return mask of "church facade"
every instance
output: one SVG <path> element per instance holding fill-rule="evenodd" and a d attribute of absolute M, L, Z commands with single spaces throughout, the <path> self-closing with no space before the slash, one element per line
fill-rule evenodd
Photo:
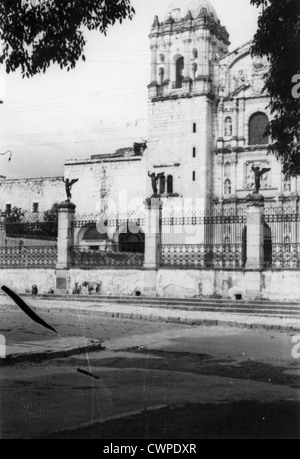
<path fill-rule="evenodd" d="M 80 178 L 72 190 L 72 198 L 80 215 L 99 215 L 106 213 L 127 215 L 144 211 L 144 200 L 153 194 L 148 172 L 161 175 L 157 185 L 166 209 L 193 207 L 200 211 L 218 211 L 237 210 L 245 208 L 247 195 L 255 189 L 253 166 L 271 170 L 262 175 L 261 190 L 266 199 L 266 205 L 292 206 L 297 207 L 300 184 L 298 180 L 285 181 L 281 171 L 281 164 L 272 156 L 267 155 L 268 139 L 265 134 L 265 128 L 271 115 L 268 108 L 268 95 L 264 92 L 263 77 L 268 67 L 266 60 L 251 57 L 251 42 L 229 53 L 230 38 L 229 34 L 218 18 L 216 11 L 208 0 L 172 0 L 162 20 L 155 16 L 150 35 L 151 56 L 148 109 L 148 135 L 147 144 L 119 150 L 112 155 L 100 155 L 84 160 L 71 160 L 66 162 L 64 176 L 70 179 Z M 8 207 L 22 207 L 31 214 L 37 202 L 40 210 L 47 210 L 53 202 L 64 199 L 64 185 L 61 177 L 53 180 L 45 179 L 43 187 L 39 182 L 39 191 L 35 189 L 33 181 L 15 180 L 1 180 L 0 208 L 3 212 Z M 20 192 L 23 200 L 21 206 L 18 200 Z"/>

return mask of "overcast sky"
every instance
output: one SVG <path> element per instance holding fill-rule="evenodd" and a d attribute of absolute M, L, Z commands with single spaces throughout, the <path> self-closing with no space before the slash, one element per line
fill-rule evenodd
<path fill-rule="evenodd" d="M 153 19 L 156 14 L 163 18 L 170 0 L 131 0 L 136 12 L 134 20 L 112 27 L 106 38 L 98 33 L 87 33 L 88 43 L 86 52 L 87 62 L 78 64 L 77 68 L 71 72 L 62 71 L 57 67 L 53 67 L 44 75 L 25 80 L 18 74 L 5 75 L 6 86 L 4 104 L 0 106 L 0 154 L 10 149 L 13 153 L 12 161 L 8 164 L 7 157 L 0 156 L 0 174 L 9 178 L 40 177 L 63 175 L 64 160 L 72 158 L 89 158 L 92 154 L 111 153 L 118 148 L 132 146 L 133 142 L 147 138 L 147 88 L 150 76 L 150 54 L 148 37 Z M 255 7 L 250 5 L 250 0 L 211 0 L 223 25 L 227 26 L 231 39 L 231 51 L 252 38 L 256 30 L 258 13 Z"/>

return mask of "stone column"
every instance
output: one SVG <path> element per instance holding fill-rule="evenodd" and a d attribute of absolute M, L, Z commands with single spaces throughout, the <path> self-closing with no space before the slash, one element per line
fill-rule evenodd
<path fill-rule="evenodd" d="M 218 131 L 219 133 L 217 141 L 217 147 L 218 149 L 222 149 L 224 146 L 224 104 L 223 100 L 222 100 L 219 105 L 218 112 L 217 110 L 218 124 Z"/>
<path fill-rule="evenodd" d="M 207 29 L 205 32 L 204 43 L 204 52 L 203 71 L 203 76 L 208 78 L 210 75 L 210 33 Z"/>
<path fill-rule="evenodd" d="M 245 109 L 246 105 L 245 102 L 245 98 L 241 99 L 239 99 L 239 106 L 238 125 L 238 146 L 240 147 L 244 147 L 245 143 L 244 131 L 245 117 Z"/>
<path fill-rule="evenodd" d="M 161 258 L 161 226 L 162 206 L 162 202 L 160 198 L 155 196 L 147 199 L 145 203 L 147 210 L 147 224 L 145 240 L 144 276 L 144 289 L 143 294 L 146 296 L 156 296 L 157 293 L 156 288 L 156 278 L 157 270 L 160 266 Z"/>
<path fill-rule="evenodd" d="M 264 199 L 262 195 L 258 194 L 252 194 L 247 197 L 248 204 L 247 207 L 247 256 L 246 269 L 248 270 L 245 274 L 245 289 L 246 297 L 252 299 L 257 299 L 261 297 L 261 270 L 264 266 L 264 222 L 263 218 L 264 214 Z"/>
<path fill-rule="evenodd" d="M 184 40 L 185 49 L 184 54 L 184 79 L 190 81 L 191 77 L 191 53 L 190 46 L 191 40 L 189 39 L 185 39 L 187 40 Z"/>
<path fill-rule="evenodd" d="M 0 247 L 5 247 L 6 243 L 6 226 L 4 222 L 0 222 Z"/>
<path fill-rule="evenodd" d="M 230 162 L 231 164 L 231 183 L 232 189 L 231 194 L 234 195 L 237 193 L 237 155 L 236 153 L 232 153 Z"/>
<path fill-rule="evenodd" d="M 157 84 L 157 47 L 158 46 L 154 45 L 152 46 L 151 47 L 151 78 L 150 85 Z"/>
<path fill-rule="evenodd" d="M 170 60 L 171 54 L 171 43 L 168 43 L 167 46 L 165 53 L 165 84 L 170 83 L 171 79 L 171 64 Z"/>
<path fill-rule="evenodd" d="M 247 258 L 246 269 L 262 269 L 264 265 L 264 223 L 263 219 L 264 213 L 264 199 L 262 195 L 258 194 L 252 194 L 247 197 L 248 204 L 247 202 Z"/>
<path fill-rule="evenodd" d="M 219 154 L 217 157 L 217 162 L 219 173 L 219 182 L 220 186 L 219 187 L 219 194 L 222 198 L 224 195 L 224 158 L 222 154 Z"/>
<path fill-rule="evenodd" d="M 239 117 L 238 103 L 237 99 L 234 100 L 233 113 L 233 128 L 232 139 L 231 144 L 232 148 L 236 148 L 238 145 L 238 115 Z"/>
<path fill-rule="evenodd" d="M 71 249 L 74 244 L 74 231 L 72 225 L 74 218 L 76 206 L 72 203 L 67 200 L 59 205 L 58 210 L 58 253 L 56 269 L 56 289 L 57 293 L 67 293 L 69 289 L 67 280 L 68 278 L 68 271 L 71 265 Z"/>

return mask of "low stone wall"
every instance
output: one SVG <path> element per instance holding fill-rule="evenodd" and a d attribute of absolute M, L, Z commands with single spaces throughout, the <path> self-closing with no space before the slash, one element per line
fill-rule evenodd
<path fill-rule="evenodd" d="M 161 297 L 190 298 L 208 297 L 235 298 L 235 294 L 241 294 L 244 299 L 250 298 L 249 293 L 249 285 L 253 284 L 258 285 L 259 294 L 255 297 L 273 301 L 300 301 L 300 271 L 287 270 L 283 271 L 227 271 L 159 269 L 156 275 L 157 295 Z M 149 274 L 146 270 L 134 269 L 69 269 L 67 277 L 68 291 L 72 292 L 76 282 L 80 284 L 84 282 L 97 282 L 102 284 L 101 295 L 114 296 L 133 296 L 139 291 L 143 293 L 145 276 Z M 56 269 L 0 269 L 0 283 L 21 294 L 30 291 L 33 284 L 37 285 L 40 293 L 47 293 L 56 288 Z"/>
<path fill-rule="evenodd" d="M 39 293 L 47 293 L 50 291 L 55 289 L 56 281 L 56 275 L 54 269 L 0 269 L 0 278 L 1 286 L 5 285 L 14 291 L 20 294 L 28 292 L 31 292 L 32 285 L 37 285 L 38 287 Z"/>
<path fill-rule="evenodd" d="M 244 277 L 242 271 L 224 271 L 202 270 L 192 270 L 162 269 L 158 271 L 157 280 L 157 292 L 159 297 L 177 297 L 181 298 L 188 297 L 202 297 L 215 296 L 230 297 L 233 288 L 237 289 L 244 290 Z"/>
<path fill-rule="evenodd" d="M 80 284 L 84 282 L 95 282 L 103 284 L 101 290 L 102 295 L 119 296 L 134 296 L 136 291 L 143 292 L 143 271 L 138 269 L 84 269 L 86 270 L 79 269 L 72 269 L 69 271 L 68 282 L 68 288 L 72 291 L 76 282 Z"/>
<path fill-rule="evenodd" d="M 263 299 L 277 301 L 300 301 L 300 271 L 293 270 L 267 271 L 248 271 L 250 270 L 232 271 L 194 270 L 181 270 L 159 269 L 157 276 L 157 294 L 161 297 L 208 297 L 235 298 L 235 294 L 241 294 L 244 299 Z"/>

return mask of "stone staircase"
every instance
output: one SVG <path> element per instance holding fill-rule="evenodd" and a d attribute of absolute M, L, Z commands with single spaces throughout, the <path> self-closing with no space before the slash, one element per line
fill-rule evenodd
<path fill-rule="evenodd" d="M 211 298 L 184 299 L 172 298 L 127 297 L 111 296 L 97 296 L 93 295 L 89 296 L 52 295 L 41 295 L 39 298 L 67 301 L 72 303 L 77 301 L 91 303 L 100 305 L 103 304 L 107 305 L 112 304 L 122 306 L 122 305 L 140 307 L 188 311 L 217 312 L 235 314 L 243 314 L 259 316 L 267 316 L 300 319 L 300 303 L 294 302 L 282 303 L 284 302 L 273 302 L 260 300 L 256 301 L 245 301 L 217 299 Z"/>

